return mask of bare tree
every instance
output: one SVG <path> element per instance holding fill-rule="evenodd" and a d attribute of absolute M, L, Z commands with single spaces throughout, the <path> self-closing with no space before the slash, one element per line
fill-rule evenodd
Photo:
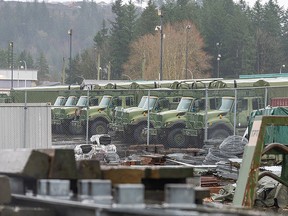
<path fill-rule="evenodd" d="M 164 38 L 163 41 L 163 56 L 162 60 L 163 66 L 163 79 L 186 79 L 186 73 L 188 71 L 188 78 L 205 78 L 210 77 L 210 69 L 211 67 L 210 62 L 211 58 L 204 50 L 204 42 L 199 32 L 193 23 L 185 21 L 181 22 L 182 23 L 169 24 L 163 27 Z M 134 79 L 157 80 L 159 78 L 160 66 L 160 35 L 156 31 L 155 34 L 148 34 L 143 36 L 131 44 L 131 54 L 128 61 L 124 66 L 124 73 L 127 74 Z M 186 53 L 187 55 L 187 71 L 186 70 Z"/>

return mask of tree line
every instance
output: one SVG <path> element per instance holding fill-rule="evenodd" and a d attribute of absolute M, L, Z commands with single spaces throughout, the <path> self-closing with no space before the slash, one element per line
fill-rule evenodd
<path fill-rule="evenodd" d="M 132 1 L 125 3 L 121 0 L 116 0 L 109 9 L 111 15 L 107 17 L 108 10 L 102 11 L 101 17 L 99 6 L 93 2 L 85 2 L 70 16 L 63 16 L 64 12 L 61 12 L 61 19 L 54 20 L 49 11 L 42 14 L 51 20 L 50 26 L 54 31 L 55 37 L 50 38 L 46 48 L 50 51 L 53 47 L 55 52 L 42 52 L 42 59 L 48 58 L 50 75 L 51 53 L 61 52 L 61 48 L 51 46 L 57 39 L 56 34 L 63 31 L 56 27 L 62 26 L 60 21 L 66 23 L 67 31 L 70 24 L 74 23 L 73 32 L 83 35 L 82 39 L 87 42 L 83 49 L 78 46 L 80 36 L 73 44 L 73 56 L 70 67 L 67 63 L 68 58 L 66 53 L 66 70 L 65 83 L 80 83 L 82 78 L 89 79 L 146 79 L 158 80 L 161 73 L 163 79 L 177 79 L 215 77 L 237 78 L 242 74 L 254 74 L 277 73 L 281 70 L 285 72 L 284 66 L 287 61 L 288 35 L 287 10 L 279 6 L 276 0 L 271 0 L 263 4 L 259 0 L 251 7 L 243 0 L 236 3 L 232 0 L 219 0 L 215 1 L 207 0 L 200 1 L 188 0 L 179 0 L 153 1 L 149 0 L 145 8 L 138 8 Z M 36 32 L 41 41 L 35 41 L 38 45 L 48 33 L 42 29 Z M 38 7 L 45 11 L 45 3 L 38 3 Z M 58 62 L 65 62 L 62 58 L 55 54 Z M 41 29 L 44 24 L 37 25 Z M 2 62 L 1 53 L 0 49 L 0 62 Z M 68 45 L 66 40 L 63 44 Z"/>
<path fill-rule="evenodd" d="M 147 6 L 141 13 L 137 13 L 135 6 L 131 1 L 124 5 L 122 0 L 116 0 L 111 7 L 116 19 L 110 22 L 111 26 L 108 28 L 104 19 L 101 29 L 94 38 L 94 48 L 102 61 L 92 60 L 89 64 L 89 49 L 82 53 L 73 61 L 75 74 L 82 73 L 84 77 L 94 77 L 99 72 L 105 79 L 110 72 L 113 79 L 158 79 L 161 72 L 164 79 L 177 79 L 215 77 L 237 78 L 242 74 L 254 74 L 277 73 L 282 69 L 287 61 L 288 35 L 287 11 L 278 5 L 276 0 L 270 0 L 264 4 L 259 0 L 251 7 L 243 0 L 237 3 L 231 0 L 219 0 L 215 1 L 205 0 L 201 2 L 188 0 L 166 1 L 160 7 L 154 2 L 150 0 Z M 161 53 L 161 31 L 156 31 L 162 26 L 163 40 Z M 73 80 L 72 73 L 69 81 Z M 156 13 L 160 10 L 161 14 Z"/>

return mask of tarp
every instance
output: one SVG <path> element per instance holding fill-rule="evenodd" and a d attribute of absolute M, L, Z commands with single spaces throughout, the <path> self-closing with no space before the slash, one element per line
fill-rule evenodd
<path fill-rule="evenodd" d="M 267 128 L 266 126 L 266 131 L 264 139 L 264 144 L 276 143 L 287 144 L 288 146 L 288 126 L 268 126 Z M 276 116 L 287 116 L 288 114 L 288 107 L 266 107 L 266 108 L 258 110 L 253 111 L 250 116 L 249 121 L 248 127 L 249 131 L 249 136 L 255 117 L 260 115 L 267 116 L 275 115 Z"/>

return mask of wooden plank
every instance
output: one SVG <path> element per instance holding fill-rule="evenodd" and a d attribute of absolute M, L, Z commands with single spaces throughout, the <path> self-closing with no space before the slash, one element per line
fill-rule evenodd
<path fill-rule="evenodd" d="M 145 177 L 145 170 L 143 169 L 134 169 L 130 167 L 114 167 L 116 168 L 110 167 L 105 167 L 107 168 L 102 168 L 102 173 L 103 179 L 110 179 L 112 183 L 112 184 L 131 183 L 141 183 L 143 178 Z"/>
<path fill-rule="evenodd" d="M 195 170 L 191 167 L 177 166 L 132 166 L 128 167 L 122 166 L 113 167 L 105 166 L 101 167 L 104 180 L 105 179 L 111 179 L 112 183 L 141 183 L 143 178 L 144 179 L 184 179 L 188 177 L 193 177 L 194 171 Z"/>

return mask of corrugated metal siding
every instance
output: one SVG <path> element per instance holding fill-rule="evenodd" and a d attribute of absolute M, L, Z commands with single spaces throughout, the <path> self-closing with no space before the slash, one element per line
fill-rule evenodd
<path fill-rule="evenodd" d="M 0 149 L 30 148 L 51 148 L 52 144 L 51 137 L 51 107 L 46 104 L 27 104 L 26 109 L 25 108 L 25 104 L 0 104 Z"/>

